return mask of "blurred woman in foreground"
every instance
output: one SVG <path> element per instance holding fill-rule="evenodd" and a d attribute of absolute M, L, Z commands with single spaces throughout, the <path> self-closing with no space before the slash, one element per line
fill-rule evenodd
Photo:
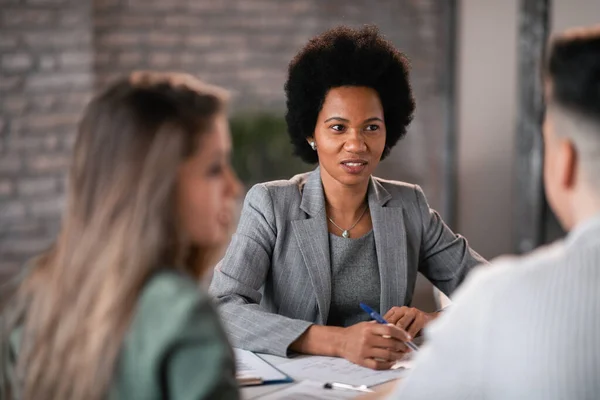
<path fill-rule="evenodd" d="M 2 294 L 2 380 L 0 387 L 3 397 L 22 399 L 72 399 L 237 398 L 233 355 L 218 318 L 206 294 L 198 289 L 197 281 L 228 240 L 236 201 L 240 188 L 229 161 L 231 146 L 225 111 L 225 93 L 220 89 L 206 85 L 188 75 L 139 72 L 114 84 L 90 103 L 80 124 L 71 168 L 67 206 L 61 232 L 52 248 L 32 262 L 21 281 Z"/>

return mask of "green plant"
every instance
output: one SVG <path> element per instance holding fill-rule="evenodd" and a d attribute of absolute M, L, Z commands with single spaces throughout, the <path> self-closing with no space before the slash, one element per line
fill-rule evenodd
<path fill-rule="evenodd" d="M 241 113 L 234 115 L 230 118 L 230 126 L 233 142 L 233 152 L 232 163 L 241 180 L 248 185 L 260 182 L 278 179 L 287 179 L 298 173 L 307 171 L 312 168 L 293 155 L 293 149 L 286 131 L 287 127 L 283 116 L 269 112 L 259 112 L 255 113 Z"/>

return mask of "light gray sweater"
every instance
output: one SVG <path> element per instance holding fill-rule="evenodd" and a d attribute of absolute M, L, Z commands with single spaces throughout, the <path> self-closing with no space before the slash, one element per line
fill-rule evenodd
<path fill-rule="evenodd" d="M 539 250 L 524 258 L 503 258 L 489 266 L 476 269 L 457 293 L 452 308 L 426 331 L 429 340 L 417 357 L 415 367 L 390 398 L 397 399 L 523 399 L 531 400 L 576 399 L 600 399 L 600 215 L 577 227 L 565 240 Z"/>
<path fill-rule="evenodd" d="M 343 238 L 333 234 L 329 234 L 332 277 L 332 297 L 327 325 L 347 327 L 363 321 L 369 321 L 371 317 L 360 308 L 360 302 L 365 303 L 375 310 L 380 310 L 380 300 L 381 288 L 379 271 L 373 231 L 370 232 L 359 238 Z"/>

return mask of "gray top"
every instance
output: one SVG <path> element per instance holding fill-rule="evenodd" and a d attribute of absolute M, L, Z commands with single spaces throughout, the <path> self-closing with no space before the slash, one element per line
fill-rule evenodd
<path fill-rule="evenodd" d="M 375 310 L 379 310 L 381 289 L 379 272 L 373 230 L 358 239 L 344 238 L 331 234 L 329 238 L 332 279 L 332 296 L 327 325 L 346 327 L 364 321 L 371 319 L 360 307 L 358 303 L 363 302 Z"/>

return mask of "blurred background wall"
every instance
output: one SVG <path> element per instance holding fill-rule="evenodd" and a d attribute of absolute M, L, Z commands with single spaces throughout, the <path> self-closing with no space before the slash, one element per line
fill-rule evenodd
<path fill-rule="evenodd" d="M 89 97 L 108 82 L 134 69 L 183 70 L 231 90 L 234 96 L 231 117 L 236 152 L 234 163 L 246 185 L 268 179 L 282 178 L 313 168 L 293 159 L 285 132 L 283 87 L 288 62 L 310 37 L 340 23 L 356 26 L 372 22 L 411 59 L 417 112 L 406 139 L 400 142 L 378 172 L 379 176 L 410 181 L 422 185 L 432 206 L 486 258 L 513 251 L 511 221 L 513 202 L 518 23 L 520 0 L 465 0 L 335 0 L 329 1 L 307 0 L 0 0 L 0 274 L 20 268 L 25 260 L 47 247 L 58 230 L 60 212 L 64 205 L 65 177 L 77 122 Z M 570 26 L 600 22 L 600 2 L 596 0 L 551 0 L 551 27 L 558 31 Z M 431 293 L 421 281 L 418 293 Z"/>
<path fill-rule="evenodd" d="M 60 211 L 64 205 L 65 177 L 77 122 L 85 104 L 92 94 L 109 82 L 135 69 L 176 70 L 189 72 L 207 81 L 230 89 L 233 95 L 232 120 L 235 148 L 234 163 L 246 184 L 289 176 L 315 168 L 292 158 L 283 118 L 285 102 L 283 87 L 289 61 L 310 37 L 338 24 L 357 26 L 367 23 L 376 24 L 389 39 L 410 56 L 413 67 L 412 82 L 419 107 L 408 136 L 396 149 L 379 171 L 383 177 L 402 179 L 421 184 L 435 207 L 442 210 L 446 192 L 439 181 L 444 173 L 444 141 L 449 132 L 445 127 L 450 101 L 448 86 L 452 81 L 450 51 L 453 39 L 449 32 L 454 2 L 380 0 L 376 4 L 366 0 L 338 1 L 298 0 L 294 1 L 253 0 L 206 1 L 202 0 L 0 0 L 0 131 L 0 270 L 16 269 L 28 258 L 46 247 L 58 230 Z"/>
<path fill-rule="evenodd" d="M 425 185 L 435 207 L 443 207 L 443 189 L 437 179 L 441 177 L 443 144 L 445 118 L 447 104 L 446 85 L 452 79 L 447 49 L 454 41 L 448 31 L 454 2 L 394 0 L 378 0 L 376 6 L 370 0 L 334 1 L 304 0 L 287 1 L 255 0 L 200 1 L 196 0 L 95 0 L 93 14 L 94 72 L 97 88 L 134 68 L 189 71 L 208 81 L 232 90 L 234 97 L 232 119 L 237 153 L 234 157 L 241 176 L 247 184 L 284 177 L 313 168 L 292 159 L 283 121 L 285 101 L 283 88 L 289 62 L 310 37 L 339 24 L 354 26 L 370 23 L 377 25 L 390 40 L 410 56 L 413 66 L 412 81 L 419 106 L 409 137 L 380 169 L 380 174 L 387 178 L 404 179 Z"/>
<path fill-rule="evenodd" d="M 458 8 L 457 61 L 457 111 L 458 157 L 457 230 L 468 238 L 472 246 L 488 258 L 516 251 L 512 247 L 512 228 L 513 202 L 518 193 L 514 193 L 515 132 L 517 109 L 517 40 L 519 0 L 461 0 Z M 600 0 L 555 0 L 550 2 L 550 30 L 556 32 L 575 26 L 600 24 Z"/>
<path fill-rule="evenodd" d="M 0 274 L 17 268 L 28 258 L 46 248 L 58 230 L 60 213 L 64 202 L 65 176 L 74 139 L 74 128 L 92 91 L 94 82 L 93 65 L 93 4 L 88 0 L 76 1 L 42 0 L 20 1 L 0 0 Z"/>

